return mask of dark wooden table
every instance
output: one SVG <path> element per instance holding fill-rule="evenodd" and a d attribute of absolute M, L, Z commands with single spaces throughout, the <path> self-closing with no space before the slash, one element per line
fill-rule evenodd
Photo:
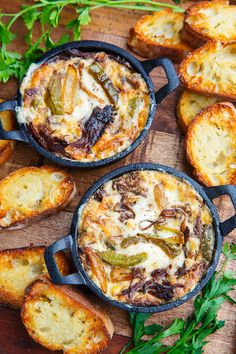
<path fill-rule="evenodd" d="M 134 152 L 121 161 L 108 167 L 86 171 L 80 170 L 70 170 L 76 182 L 78 191 L 75 199 L 64 211 L 23 230 L 1 232 L 0 249 L 19 247 L 33 245 L 47 245 L 67 234 L 69 229 L 73 211 L 86 189 L 98 178 L 114 168 L 133 162 L 145 161 L 165 164 L 183 171 L 191 175 L 190 169 L 186 161 L 183 148 L 184 138 L 181 134 L 176 123 L 175 112 L 176 99 L 181 89 L 179 89 L 164 100 L 159 106 L 152 126 L 148 136 Z M 101 9 L 93 12 L 91 24 L 82 29 L 82 39 L 91 39 L 109 42 L 127 49 L 127 37 L 129 29 L 141 15 L 140 12 L 115 10 L 111 9 Z M 0 307 L 0 354 L 45 354 L 50 352 L 30 339 L 20 320 L 19 312 Z M 233 354 L 236 350 L 236 307 L 228 303 L 223 306 L 218 317 L 226 320 L 225 327 L 210 337 L 210 343 L 206 346 L 205 353 Z M 40 156 L 30 147 L 22 143 L 18 143 L 12 157 L 5 165 L 0 167 L 0 179 L 10 172 L 21 167 L 34 165 L 39 166 L 49 162 Z M 126 313 L 113 307 L 103 304 L 104 308 L 108 311 L 115 326 L 115 334 L 106 352 L 110 354 L 117 354 L 122 347 L 127 341 L 131 331 Z M 192 301 L 189 302 L 174 310 L 152 316 L 151 322 L 158 322 L 162 324 L 168 324 L 176 317 L 185 317 L 192 312 Z M 0 84 L 0 97 L 7 98 L 12 98 L 16 92 L 17 82 L 12 80 L 6 84 Z M 222 197 L 216 202 L 223 219 L 230 216 L 232 210 L 228 197 Z M 3 11 L 13 13 L 19 8 L 20 0 L 0 0 L 0 6 Z M 23 38 L 25 34 L 22 24 L 18 23 L 16 27 L 19 35 L 12 49 L 24 51 L 25 47 Z M 155 70 L 152 75 L 156 88 L 161 87 L 165 82 L 164 73 L 160 70 Z M 65 32 L 65 25 L 72 17 L 72 12 L 69 8 L 63 12 L 63 23 L 60 27 L 60 34 Z M 235 238 L 235 232 L 228 236 L 227 240 Z"/>

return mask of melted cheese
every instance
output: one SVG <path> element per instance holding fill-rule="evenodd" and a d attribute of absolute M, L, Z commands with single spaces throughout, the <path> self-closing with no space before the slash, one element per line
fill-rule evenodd
<path fill-rule="evenodd" d="M 83 161 L 94 161 L 113 156 L 129 147 L 144 128 L 149 114 L 150 100 L 148 88 L 141 75 L 133 71 L 129 64 L 120 62 L 114 58 L 104 53 L 90 54 L 86 57 L 79 57 L 64 59 L 57 58 L 41 65 L 32 64 L 21 86 L 21 92 L 23 99 L 23 105 L 17 109 L 19 123 L 31 124 L 31 130 L 36 140 L 47 149 L 64 158 Z M 103 110 L 107 106 L 112 106 L 112 117 L 99 136 L 86 148 L 86 143 L 80 147 L 71 143 L 79 141 L 84 130 L 86 131 L 86 125 L 95 109 Z M 91 70 L 91 65 L 97 65 L 101 72 L 98 77 Z M 54 140 L 56 146 L 61 140 L 61 148 L 53 149 Z M 110 94 L 112 88 L 114 94 Z"/>
<path fill-rule="evenodd" d="M 144 276 L 147 281 L 152 279 L 152 272 L 163 268 L 167 273 L 166 281 L 173 285 L 180 284 L 175 296 L 179 297 L 184 295 L 195 286 L 203 274 L 200 263 L 208 263 L 203 257 L 201 249 L 201 238 L 203 237 L 204 227 L 212 223 L 212 217 L 208 208 L 204 203 L 202 198 L 190 184 L 169 174 L 156 171 L 140 171 L 132 178 L 137 179 L 129 185 L 128 174 L 104 184 L 102 188 L 103 196 L 100 202 L 93 197 L 83 207 L 80 212 L 79 237 L 78 242 L 82 250 L 86 247 L 91 247 L 94 252 L 109 250 L 108 243 L 113 247 L 116 253 L 128 257 L 142 253 L 146 253 L 147 257 L 137 265 L 129 268 L 133 269 L 138 268 L 144 271 Z M 139 291 L 135 294 L 133 300 L 128 299 L 122 295 L 122 290 L 129 288 L 131 284 L 128 280 L 113 282 L 109 281 L 113 267 L 111 263 L 103 262 L 104 267 L 108 281 L 107 295 L 122 301 L 154 301 L 161 301 L 160 299 L 150 300 L 150 295 Z M 157 185 L 161 185 L 163 189 L 162 194 L 162 208 L 159 198 L 154 192 Z M 189 267 L 189 274 L 178 278 L 177 273 L 181 267 Z M 174 239 L 175 244 L 179 251 L 175 255 L 174 251 L 164 245 Z M 88 273 L 99 286 L 99 281 L 89 268 Z M 175 216 L 163 217 L 166 212 L 177 212 Z M 125 247 L 121 241 L 132 239 Z M 188 232 L 189 229 L 189 234 L 186 240 L 183 231 Z M 187 279 L 191 275 L 191 282 Z M 120 184 L 117 188 L 117 179 Z M 158 224 L 154 223 L 159 220 Z"/>

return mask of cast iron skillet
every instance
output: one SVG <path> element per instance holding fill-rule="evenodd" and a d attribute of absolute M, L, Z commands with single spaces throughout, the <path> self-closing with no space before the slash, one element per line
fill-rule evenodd
<path fill-rule="evenodd" d="M 26 124 L 22 124 L 18 121 L 19 130 L 5 132 L 0 122 L 0 139 L 8 139 L 22 141 L 28 143 L 47 159 L 63 166 L 74 167 L 96 167 L 106 165 L 125 156 L 132 151 L 139 145 L 146 135 L 150 127 L 154 117 L 157 105 L 170 93 L 179 85 L 179 81 L 171 61 L 166 58 L 153 59 L 153 60 L 140 61 L 123 49 L 108 43 L 97 41 L 79 41 L 77 42 L 71 42 L 60 46 L 48 52 L 34 63 L 39 64 L 49 61 L 55 56 L 74 49 L 77 49 L 82 52 L 98 52 L 102 51 L 119 57 L 126 60 L 144 79 L 149 89 L 151 102 L 150 111 L 146 124 L 143 130 L 134 142 L 129 147 L 117 154 L 108 158 L 93 162 L 82 162 L 59 157 L 45 149 L 36 142 L 29 131 Z M 153 69 L 160 66 L 163 68 L 169 82 L 155 93 L 154 90 L 154 86 L 149 74 Z M 6 101 L 0 104 L 0 111 L 10 110 L 16 112 L 16 118 L 17 116 L 17 107 L 22 106 L 22 97 L 19 90 L 15 99 L 10 101 Z"/>
<path fill-rule="evenodd" d="M 203 288 L 213 275 L 218 263 L 221 251 L 223 238 L 236 227 L 236 214 L 222 223 L 220 221 L 218 213 L 212 201 L 216 197 L 226 194 L 230 196 L 235 209 L 236 209 L 236 186 L 230 185 L 211 187 L 203 187 L 185 174 L 174 169 L 163 165 L 147 163 L 137 163 L 128 165 L 117 169 L 107 174 L 94 183 L 90 189 L 85 194 L 82 198 L 73 216 L 70 233 L 65 237 L 57 241 L 47 248 L 45 252 L 45 260 L 48 271 L 53 282 L 57 284 L 66 284 L 85 285 L 107 302 L 122 309 L 135 312 L 160 312 L 172 309 L 182 304 L 190 299 L 198 293 Z M 183 297 L 175 301 L 163 305 L 153 306 L 139 306 L 131 305 L 110 299 L 101 290 L 89 277 L 82 265 L 79 256 L 77 238 L 77 227 L 82 210 L 86 203 L 97 189 L 101 187 L 104 183 L 125 173 L 139 170 L 152 170 L 166 172 L 189 182 L 202 197 L 204 201 L 210 209 L 213 219 L 213 224 L 215 231 L 215 243 L 212 261 L 205 275 L 193 290 Z M 78 272 L 67 276 L 62 276 L 59 271 L 54 258 L 57 252 L 68 248 L 72 254 L 73 261 Z"/>

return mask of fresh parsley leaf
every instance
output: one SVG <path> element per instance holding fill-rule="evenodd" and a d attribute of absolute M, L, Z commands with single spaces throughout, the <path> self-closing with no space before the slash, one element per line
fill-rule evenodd
<path fill-rule="evenodd" d="M 60 8 L 55 8 L 57 9 L 54 9 L 51 13 L 49 17 L 50 23 L 55 29 L 57 27 L 59 22 Z"/>
<path fill-rule="evenodd" d="M 34 9 L 32 9 L 22 14 L 22 18 L 24 23 L 28 30 L 32 30 L 35 22 L 38 18 L 40 14 L 41 13 Z M 28 9 L 28 5 L 22 5 L 23 10 L 24 9 Z"/>
<path fill-rule="evenodd" d="M 152 335 L 157 334 L 162 330 L 163 330 L 164 327 L 158 324 L 150 324 L 152 325 L 144 326 L 143 335 Z"/>
<path fill-rule="evenodd" d="M 57 46 L 67 43 L 70 39 L 70 35 L 68 34 L 63 34 L 60 39 L 56 42 L 53 43 Z"/>
<path fill-rule="evenodd" d="M 81 32 L 81 26 L 89 24 L 91 20 L 90 13 L 97 8 L 109 6 L 118 9 L 126 8 L 127 4 L 130 9 L 156 11 L 162 8 L 161 2 L 156 4 L 147 0 L 130 2 L 129 0 L 120 2 L 113 0 L 94 0 L 90 2 L 89 0 L 66 0 L 62 1 L 52 0 L 33 0 L 26 5 L 21 5 L 21 9 L 16 13 L 11 15 L 0 12 L 0 81 L 7 82 L 11 76 L 21 79 L 23 77 L 31 62 L 38 58 L 41 53 L 45 51 L 72 39 L 79 40 Z M 25 38 L 28 48 L 24 54 L 13 57 L 7 50 L 7 45 L 12 43 L 17 35 L 11 31 L 12 25 L 20 18 L 26 26 L 27 32 Z M 60 23 L 60 15 L 63 9 L 68 6 L 75 10 L 76 17 L 67 24 L 68 34 L 64 34 L 59 41 L 56 42 L 52 34 L 52 30 L 57 28 Z M 33 39 L 33 34 L 36 23 L 40 23 L 41 27 L 41 33 L 35 41 Z M 177 12 L 184 12 L 184 9 L 174 5 L 165 3 L 164 6 L 172 9 Z"/>
<path fill-rule="evenodd" d="M 225 243 L 223 247 L 222 252 L 225 256 L 227 260 L 236 260 L 236 244 L 232 244 L 230 245 L 229 243 Z"/>
<path fill-rule="evenodd" d="M 11 32 L 10 31 L 7 27 L 8 26 L 4 25 L 1 21 L 0 24 L 0 38 L 2 43 L 6 45 L 10 43 L 15 39 L 16 35 Z"/>
<path fill-rule="evenodd" d="M 227 294 L 224 295 L 224 296 L 226 300 L 228 300 L 230 303 L 235 304 L 236 304 L 236 300 L 235 300 L 230 296 Z"/>
<path fill-rule="evenodd" d="M 74 40 L 79 40 L 80 38 L 80 31 L 81 31 L 80 27 L 81 23 L 80 24 L 79 18 L 75 18 L 77 19 L 74 19 L 69 22 L 68 23 L 66 27 L 68 28 L 66 29 L 73 30 L 73 36 Z"/>
<path fill-rule="evenodd" d="M 89 13 L 89 7 L 86 7 L 80 14 L 78 18 L 79 21 L 81 25 L 87 25 L 90 21 L 91 19 Z"/>
<path fill-rule="evenodd" d="M 48 6 L 43 8 L 40 15 L 40 23 L 43 25 L 49 24 L 51 22 L 50 17 L 54 7 L 52 5 L 48 5 Z"/>

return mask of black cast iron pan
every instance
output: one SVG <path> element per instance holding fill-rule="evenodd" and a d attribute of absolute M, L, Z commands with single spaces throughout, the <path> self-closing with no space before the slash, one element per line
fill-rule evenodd
<path fill-rule="evenodd" d="M 236 210 L 236 186 L 230 185 L 211 187 L 203 187 L 185 174 L 174 169 L 163 165 L 147 163 L 139 163 L 125 166 L 108 173 L 92 185 L 82 198 L 73 216 L 70 233 L 65 237 L 57 241 L 46 249 L 45 254 L 45 260 L 48 271 L 53 282 L 57 284 L 64 284 L 85 285 L 105 301 L 113 305 L 128 311 L 141 312 L 160 312 L 172 309 L 182 304 L 190 299 L 198 293 L 203 288 L 213 275 L 218 263 L 222 246 L 223 238 L 236 227 L 236 214 L 224 222 L 220 222 L 218 213 L 212 201 L 216 197 L 226 194 L 230 196 L 230 198 Z M 78 251 L 77 234 L 77 227 L 83 207 L 97 189 L 101 187 L 104 183 L 125 173 L 139 170 L 155 170 L 169 173 L 190 183 L 201 196 L 209 208 L 213 218 L 213 224 L 215 231 L 215 243 L 212 261 L 205 275 L 193 290 L 183 297 L 175 301 L 163 305 L 155 306 L 139 306 L 131 305 L 110 299 L 101 290 L 88 276 L 81 263 Z M 72 255 L 73 261 L 78 272 L 67 276 L 62 276 L 59 271 L 55 261 L 55 253 L 65 249 L 69 249 Z"/>
<path fill-rule="evenodd" d="M 105 159 L 92 162 L 82 162 L 59 157 L 48 151 L 38 144 L 32 136 L 26 124 L 20 123 L 17 119 L 17 107 L 22 106 L 22 98 L 19 90 L 15 100 L 7 101 L 0 103 L 0 111 L 10 110 L 15 112 L 18 125 L 18 130 L 8 132 L 4 130 L 0 121 L 0 139 L 8 140 L 6 139 L 22 141 L 28 143 L 47 159 L 63 166 L 86 168 L 104 166 L 124 157 L 132 151 L 139 145 L 146 135 L 150 127 L 154 117 L 157 105 L 180 84 L 172 63 L 168 58 L 151 59 L 153 60 L 140 61 L 123 49 L 108 43 L 97 41 L 87 41 L 71 42 L 60 46 L 48 52 L 35 62 L 35 64 L 41 64 L 50 60 L 57 55 L 62 55 L 76 49 L 82 52 L 98 52 L 103 51 L 118 57 L 130 63 L 133 68 L 143 77 L 149 89 L 151 105 L 150 106 L 150 112 L 145 126 L 143 130 L 134 142 L 126 149 L 115 155 Z M 168 81 L 166 85 L 161 88 L 156 92 L 154 90 L 154 86 L 149 74 L 155 67 L 162 67 L 164 70 Z"/>

